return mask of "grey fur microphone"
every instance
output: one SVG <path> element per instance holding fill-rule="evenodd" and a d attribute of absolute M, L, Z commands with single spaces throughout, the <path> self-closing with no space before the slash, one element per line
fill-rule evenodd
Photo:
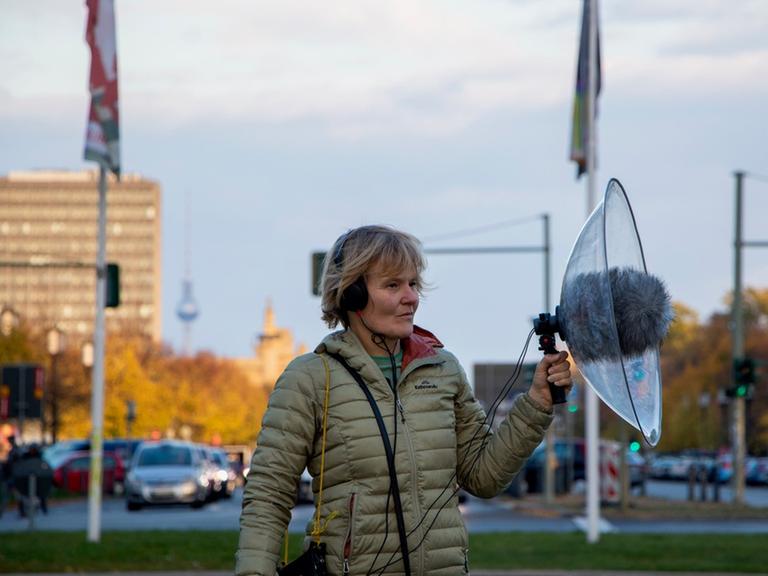
<path fill-rule="evenodd" d="M 642 355 L 646 350 L 659 344 L 665 336 L 674 316 L 669 295 L 663 282 L 657 277 L 635 269 L 614 267 L 605 272 L 591 272 L 577 275 L 563 287 L 558 317 L 564 337 L 577 359 L 588 362 L 618 359 L 622 356 L 629 357 Z M 615 344 L 615 334 L 618 334 L 618 350 Z M 609 304 L 613 309 L 613 317 L 609 312 Z"/>

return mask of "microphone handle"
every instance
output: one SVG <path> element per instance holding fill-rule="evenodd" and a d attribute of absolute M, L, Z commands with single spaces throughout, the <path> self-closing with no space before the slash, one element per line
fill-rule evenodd
<path fill-rule="evenodd" d="M 539 350 L 542 350 L 546 354 L 557 354 L 558 352 L 554 344 L 555 340 L 554 336 L 549 334 L 542 334 L 539 339 Z M 567 403 L 567 398 L 565 388 L 557 386 L 552 383 L 548 383 L 553 405 Z"/>

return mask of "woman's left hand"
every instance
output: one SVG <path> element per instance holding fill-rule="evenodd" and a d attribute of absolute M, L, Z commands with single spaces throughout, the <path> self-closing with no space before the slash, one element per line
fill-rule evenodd
<path fill-rule="evenodd" d="M 551 394 L 549 388 L 550 383 L 556 386 L 565 388 L 566 395 L 569 393 L 573 385 L 570 371 L 570 364 L 567 359 L 569 354 L 564 351 L 560 351 L 556 354 L 548 354 L 544 356 L 537 366 L 534 375 L 532 384 L 528 392 L 529 397 L 544 408 L 548 410 L 552 409 L 553 404 Z"/>

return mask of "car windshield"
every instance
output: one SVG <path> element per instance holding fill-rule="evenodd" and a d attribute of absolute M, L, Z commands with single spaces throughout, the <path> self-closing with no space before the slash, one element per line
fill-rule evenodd
<path fill-rule="evenodd" d="M 145 448 L 141 451 L 137 462 L 138 466 L 189 466 L 192 462 L 191 450 L 185 447 L 173 446 L 157 446 Z"/>

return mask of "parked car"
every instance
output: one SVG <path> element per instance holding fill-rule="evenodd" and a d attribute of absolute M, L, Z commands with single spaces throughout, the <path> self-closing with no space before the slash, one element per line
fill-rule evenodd
<path fill-rule="evenodd" d="M 306 468 L 305 468 L 300 477 L 297 496 L 297 503 L 312 503 L 314 500 L 312 486 L 312 477 Z"/>
<path fill-rule="evenodd" d="M 627 465 L 629 473 L 629 484 L 630 488 L 642 487 L 645 483 L 648 474 L 646 461 L 644 457 L 636 452 L 627 450 L 626 455 Z"/>
<path fill-rule="evenodd" d="M 227 455 L 231 466 L 236 475 L 236 485 L 243 485 L 248 472 L 248 468 L 251 459 L 252 449 L 246 445 L 225 445 L 221 447 Z"/>
<path fill-rule="evenodd" d="M 585 444 L 583 439 L 576 439 L 572 441 L 560 440 L 555 441 L 555 456 L 557 463 L 555 471 L 555 485 L 559 493 L 567 490 L 569 460 L 573 462 L 572 481 L 585 480 Z M 546 446 L 543 442 L 536 448 L 515 480 L 508 487 L 507 492 L 513 495 L 518 495 L 522 492 L 535 493 L 542 492 L 544 488 L 544 466 L 546 455 Z"/>
<path fill-rule="evenodd" d="M 685 480 L 688 478 L 689 468 L 693 462 L 693 458 L 676 455 L 660 455 L 653 459 L 649 467 L 649 474 L 651 478 L 666 480 Z"/>
<path fill-rule="evenodd" d="M 75 439 L 61 441 L 47 447 L 43 451 L 43 459 L 47 462 L 54 468 L 68 454 L 75 452 L 90 451 L 90 439 Z M 102 448 L 104 453 L 110 452 L 118 455 L 126 467 L 128 465 L 137 447 L 143 441 L 140 439 L 133 438 L 123 439 L 104 439 Z"/>
<path fill-rule="evenodd" d="M 134 511 L 151 504 L 188 504 L 196 508 L 202 507 L 208 499 L 210 490 L 210 483 L 207 463 L 196 446 L 188 442 L 166 440 L 157 442 L 146 442 L 141 444 L 134 455 L 125 483 L 126 503 L 128 510 Z"/>
<path fill-rule="evenodd" d="M 80 451 L 89 450 L 90 444 L 88 440 L 63 440 L 65 441 L 60 441 L 44 448 L 42 452 L 43 459 L 50 465 L 55 468 L 56 464 L 62 460 L 62 457 L 69 453 Z"/>
<path fill-rule="evenodd" d="M 754 457 L 747 459 L 745 479 L 746 483 L 750 485 L 768 485 L 768 458 L 764 457 Z"/>
<path fill-rule="evenodd" d="M 196 443 L 191 443 L 193 450 L 197 453 L 202 465 L 203 473 L 207 480 L 208 487 L 207 500 L 211 501 L 216 498 L 217 494 L 215 490 L 217 467 L 213 460 L 208 448 L 208 446 Z"/>
<path fill-rule="evenodd" d="M 60 454 L 56 459 L 57 463 L 53 468 L 53 484 L 63 490 L 83 494 L 88 492 L 91 456 L 89 451 L 77 451 Z M 102 459 L 102 472 L 103 492 L 111 494 L 120 494 L 124 491 L 125 469 L 123 461 L 116 452 L 104 452 Z"/>
<path fill-rule="evenodd" d="M 207 447 L 208 458 L 213 468 L 211 477 L 212 487 L 212 494 L 214 498 L 229 498 L 234 490 L 236 485 L 236 474 L 228 458 L 226 453 L 223 449 L 214 447 Z"/>
<path fill-rule="evenodd" d="M 569 462 L 572 462 L 572 481 L 586 480 L 585 470 L 586 456 L 585 441 L 579 437 L 571 441 L 565 440 L 556 440 L 554 454 L 556 459 L 555 476 L 555 490 L 559 493 L 568 491 Z M 534 451 L 517 477 L 510 484 L 504 492 L 513 496 L 518 497 L 526 493 L 535 493 L 542 492 L 544 488 L 544 464 L 546 456 L 546 446 L 543 442 Z M 627 450 L 626 455 L 630 487 L 634 488 L 642 486 L 649 475 L 648 466 L 644 457 L 638 453 Z"/>
<path fill-rule="evenodd" d="M 672 464 L 672 458 L 668 456 L 658 455 L 650 458 L 648 469 L 649 477 L 654 479 L 661 480 L 669 478 L 669 469 Z"/>

